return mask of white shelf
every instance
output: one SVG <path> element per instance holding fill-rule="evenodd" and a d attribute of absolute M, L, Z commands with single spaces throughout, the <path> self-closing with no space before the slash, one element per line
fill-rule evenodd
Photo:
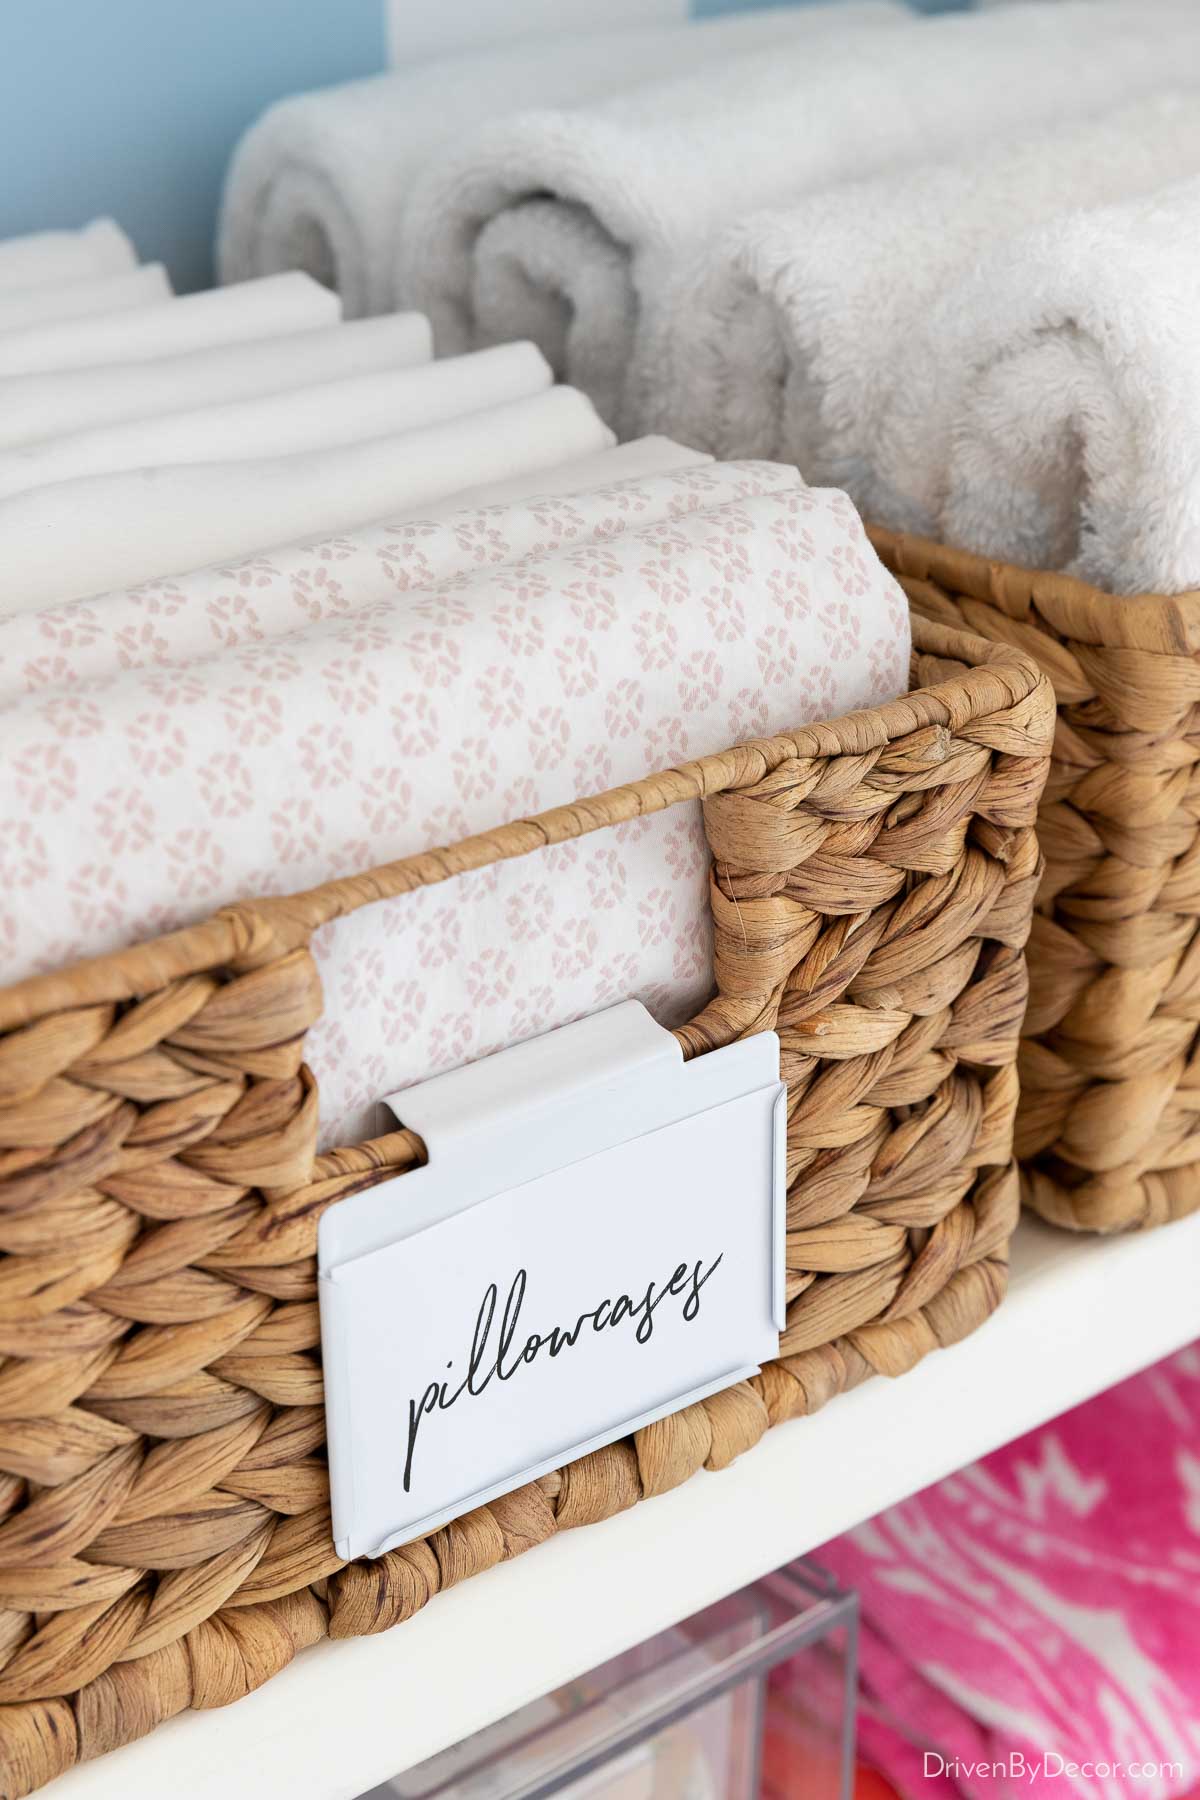
<path fill-rule="evenodd" d="M 50 1789 L 55 1800 L 347 1800 L 837 1534 L 1191 1341 L 1200 1331 L 1200 1220 L 1198 1216 L 1156 1234 L 1102 1241 L 1070 1237 L 1027 1222 L 1017 1235 L 1009 1300 L 982 1330 L 951 1352 L 934 1354 L 896 1385 L 876 1379 L 811 1418 L 777 1429 L 729 1471 L 707 1475 L 601 1525 L 562 1537 L 435 1599 L 420 1615 L 385 1636 L 316 1647 L 258 1692 L 224 1712 L 183 1715 L 140 1743 L 69 1773 Z"/>

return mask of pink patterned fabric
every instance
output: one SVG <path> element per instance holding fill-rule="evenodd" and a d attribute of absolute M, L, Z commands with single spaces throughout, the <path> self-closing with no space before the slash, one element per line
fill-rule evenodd
<path fill-rule="evenodd" d="M 1162 1800 L 1187 1793 L 1200 1777 L 1200 1346 L 1191 1347 L 817 1551 L 816 1559 L 860 1593 L 863 1612 L 861 1750 L 909 1800 L 1003 1800 L 1081 1795 L 1091 1800 Z"/>
<path fill-rule="evenodd" d="M 844 495 L 807 490 L 795 471 L 772 464 L 696 468 L 589 495 L 496 508 L 374 532 L 11 622 L 3 633 L 0 732 L 0 981 L 200 919 L 230 899 L 291 890 L 439 844 L 745 739 L 890 698 L 905 686 L 909 637 L 904 597 L 876 560 Z M 633 994 L 670 1024 L 694 1012 L 711 990 L 706 851 L 698 807 L 684 807 L 367 910 L 318 934 L 327 1008 L 309 1047 L 322 1087 L 325 1141 L 362 1134 L 378 1095 Z"/>

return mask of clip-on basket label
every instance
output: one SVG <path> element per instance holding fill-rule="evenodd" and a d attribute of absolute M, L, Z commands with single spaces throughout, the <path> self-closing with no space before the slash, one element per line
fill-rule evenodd
<path fill-rule="evenodd" d="M 319 1226 L 320 1296 L 334 1535 L 341 1556 L 377 1555 L 755 1372 L 777 1354 L 783 1318 L 786 1092 L 779 1079 L 779 1039 L 767 1032 L 685 1063 L 677 1041 L 631 1001 L 389 1098 L 388 1108 L 427 1143 L 427 1165 L 333 1207 Z"/>

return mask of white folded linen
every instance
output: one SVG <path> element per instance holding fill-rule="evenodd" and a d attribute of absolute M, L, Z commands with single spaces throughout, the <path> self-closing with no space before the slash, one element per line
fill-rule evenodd
<path fill-rule="evenodd" d="M 0 288 L 0 334 L 54 321 L 140 308 L 172 298 L 172 288 L 162 264 L 151 264 L 113 274 L 52 284 Z"/>
<path fill-rule="evenodd" d="M 546 469 L 460 491 L 423 510 L 428 517 L 443 518 L 453 512 L 508 504 L 515 500 L 597 493 L 621 483 L 622 491 L 616 498 L 619 504 L 638 504 L 638 494 L 628 485 L 648 476 L 695 468 L 713 462 L 711 455 L 684 446 L 664 436 L 652 435 Z"/>
<path fill-rule="evenodd" d="M 127 236 L 112 219 L 100 218 L 77 231 L 63 230 L 44 231 L 0 241 L 0 289 L 89 279 L 131 270 L 137 263 L 136 251 Z"/>
<path fill-rule="evenodd" d="M 753 45 L 787 41 L 795 14 L 768 9 L 695 25 L 556 35 L 439 60 L 284 100 L 269 109 L 238 145 L 227 177 L 218 242 L 219 265 L 225 282 L 301 267 L 340 290 L 348 318 L 405 305 L 406 281 L 396 261 L 397 221 L 417 170 L 487 120 L 531 106 L 565 106 L 686 69 Z M 902 15 L 894 0 L 874 0 L 870 10 L 879 18 Z"/>
<path fill-rule="evenodd" d="M 293 455 L 420 429 L 536 394 L 551 386 L 552 374 L 542 354 L 529 343 L 518 343 L 414 368 L 384 371 L 297 388 L 281 394 L 211 406 L 74 433 L 0 453 L 0 498 L 52 483 L 120 470 Z"/>
<path fill-rule="evenodd" d="M 710 465 L 713 459 L 662 438 L 651 438 L 481 485 L 420 507 L 416 517 L 366 526 L 327 542 L 305 540 L 224 564 L 0 620 L 0 707 L 35 689 L 45 697 L 133 668 L 179 667 L 218 650 L 286 635 L 321 618 L 348 616 L 405 588 L 447 578 L 462 566 L 509 563 L 554 544 L 565 546 L 593 535 L 593 522 L 605 515 L 609 531 L 623 531 L 630 523 L 703 504 L 706 483 L 656 481 L 647 497 L 646 478 Z M 714 491 L 729 495 L 736 491 L 725 472 L 714 474 Z M 428 530 L 429 520 L 454 520 L 452 532 Z M 584 508 L 554 504 L 560 497 L 583 495 Z"/>
<path fill-rule="evenodd" d="M 432 355 L 432 334 L 424 316 L 410 313 L 365 321 L 288 330 L 283 334 L 160 356 L 144 363 L 132 360 L 0 378 L 0 448 L 32 443 L 88 428 L 286 391 L 295 387 L 428 363 Z"/>
<path fill-rule="evenodd" d="M 1040 568 L 1065 569 L 1117 594 L 1176 593 L 1200 588 L 1200 338 L 1196 330 L 1196 296 L 1200 279 L 1200 181 L 1195 178 L 1133 203 L 1071 215 L 1015 241 L 946 296 L 937 353 L 945 358 L 934 400 L 947 437 L 937 525 L 950 540 L 986 554 Z"/>
<path fill-rule="evenodd" d="M 813 15 L 812 40 L 721 61 L 711 69 L 571 110 L 529 112 L 487 126 L 425 168 L 403 215 L 399 259 L 416 304 L 429 313 L 443 353 L 517 335 L 535 338 L 563 378 L 585 388 L 622 436 L 662 427 L 661 392 L 670 379 L 670 338 L 679 320 L 670 286 L 679 268 L 722 225 L 837 182 L 961 153 L 964 140 L 1015 138 L 1028 128 L 1200 78 L 1200 16 L 1169 1 L 1064 0 L 1058 6 L 1016 5 L 984 15 L 943 16 L 905 27 L 849 32 L 836 24 L 843 9 Z"/>
<path fill-rule="evenodd" d="M 100 363 L 150 360 L 213 346 L 333 325 L 341 316 L 337 297 L 305 274 L 291 273 L 180 297 L 167 305 L 112 312 L 80 319 L 68 319 L 8 332 L 0 340 L 0 377 L 52 369 L 77 369 Z"/>
<path fill-rule="evenodd" d="M 130 671 L 71 695 L 25 694 L 0 714 L 0 980 L 125 943 L 260 892 L 284 892 L 418 851 L 760 734 L 881 701 L 904 687 L 909 617 L 899 590 L 872 555 L 845 496 L 804 489 L 794 469 L 747 465 L 698 469 L 630 485 L 640 502 L 614 514 L 612 491 L 422 525 L 406 548 L 413 585 L 358 613 L 171 670 Z M 706 863 L 699 805 L 690 805 L 368 909 L 317 934 L 326 1010 L 307 1052 L 321 1082 L 325 1139 L 356 1130 L 363 1106 L 384 1092 L 633 993 L 673 1024 L 703 1004 L 711 985 Z M 497 559 L 479 565 L 471 548 L 490 533 Z M 451 574 L 419 582 L 423 555 Z"/>
<path fill-rule="evenodd" d="M 866 516 L 928 530 L 935 517 L 929 490 L 939 465 L 934 437 L 944 430 L 924 371 L 912 362 L 928 317 L 947 288 L 1012 235 L 1063 212 L 1152 191 L 1179 176 L 1200 171 L 1200 110 L 1193 95 L 1158 95 L 1089 121 L 1053 127 L 914 171 L 831 189 L 784 211 L 757 214 L 720 235 L 702 253 L 676 289 L 669 378 L 663 383 L 661 425 L 724 456 L 778 455 L 797 462 L 809 479 L 844 486 Z"/>
<path fill-rule="evenodd" d="M 0 617 L 147 582 L 291 542 L 302 534 L 332 538 L 372 521 L 396 516 L 449 493 L 487 480 L 558 463 L 612 445 L 613 438 L 584 397 L 569 388 L 557 389 L 421 431 L 396 434 L 338 448 L 276 458 L 143 468 L 64 481 L 0 500 L 0 561 L 5 571 Z"/>

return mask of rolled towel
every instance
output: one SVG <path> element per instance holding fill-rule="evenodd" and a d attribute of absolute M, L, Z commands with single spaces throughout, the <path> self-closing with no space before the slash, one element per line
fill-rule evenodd
<path fill-rule="evenodd" d="M 1038 568 L 1064 569 L 1115 593 L 1178 593 L 1200 587 L 1200 342 L 1196 330 L 1196 296 L 1200 270 L 1200 180 L 1193 179 L 1136 202 L 1072 215 L 1014 242 L 945 298 L 943 334 L 924 345 L 924 363 L 940 360 L 939 386 L 932 396 L 945 446 L 938 527 L 955 544 Z"/>
<path fill-rule="evenodd" d="M 164 305 L 108 313 L 81 319 L 69 319 L 9 332 L 0 339 L 0 377 L 57 369 L 78 369 L 101 363 L 152 360 L 206 347 L 330 326 L 341 317 L 337 297 L 305 274 L 291 273 L 233 287 L 187 295 Z"/>
<path fill-rule="evenodd" d="M 1145 193 L 1200 168 L 1200 111 L 1192 95 L 1172 95 L 1138 101 L 1096 121 L 1059 126 L 912 172 L 834 188 L 784 211 L 759 214 L 732 227 L 704 250 L 676 288 L 660 425 L 724 456 L 779 455 L 799 463 L 809 479 L 843 485 L 867 517 L 929 527 L 934 517 L 921 492 L 934 473 L 935 456 L 926 437 L 938 424 L 924 383 L 912 370 L 912 349 L 944 291 L 1005 239 L 1065 211 Z"/>
<path fill-rule="evenodd" d="M 98 277 L 43 285 L 0 288 L 0 334 L 49 322 L 145 307 L 172 298 L 172 288 L 162 264 L 149 264 L 135 269 Z"/>
<path fill-rule="evenodd" d="M 804 489 L 794 469 L 744 466 L 708 467 L 637 483 L 643 510 L 614 513 L 613 491 L 561 501 L 556 510 L 574 535 L 565 546 L 547 526 L 547 502 L 522 525 L 493 510 L 420 526 L 408 552 L 413 573 L 438 537 L 453 573 L 270 643 L 243 645 L 176 670 L 131 671 L 72 695 L 24 694 L 0 717 L 0 980 L 135 939 L 256 892 L 284 892 L 453 839 L 763 733 L 891 698 L 907 677 L 908 613 L 898 589 L 873 557 L 846 498 Z M 361 1105 L 402 1084 L 635 993 L 671 1024 L 702 1005 L 711 989 L 707 856 L 698 803 L 372 908 L 318 935 L 326 1012 L 307 1050 L 321 1082 L 325 1138 L 357 1128 Z M 534 549 L 514 562 L 477 563 L 473 547 L 488 533 L 503 541 L 511 530 Z M 823 590 L 818 604 L 798 582 L 798 568 Z"/>
<path fill-rule="evenodd" d="M 961 153 L 963 141 L 1018 136 L 1030 126 L 1088 113 L 1200 74 L 1200 17 L 1167 0 L 1130 4 L 1064 0 L 1057 6 L 1015 5 L 987 15 L 945 16 L 898 29 L 847 32 L 837 23 L 850 8 L 812 14 L 811 36 L 772 50 L 724 60 L 713 69 L 568 111 L 531 112 L 491 125 L 426 169 L 403 216 L 399 256 L 417 304 L 430 314 L 438 347 L 451 352 L 516 334 L 535 338 L 562 376 L 585 388 L 623 436 L 662 427 L 662 390 L 670 381 L 669 339 L 679 320 L 670 289 L 677 271 L 715 229 L 764 206 L 793 200 L 828 184 Z"/>
<path fill-rule="evenodd" d="M 556 36 L 444 59 L 284 100 L 268 110 L 242 140 L 230 165 L 218 238 L 219 265 L 225 282 L 299 267 L 337 287 L 349 318 L 406 305 L 406 276 L 396 260 L 398 220 L 414 178 L 424 164 L 489 119 L 532 106 L 570 105 L 755 45 L 785 41 L 792 29 L 790 14 L 770 9 L 697 25 Z M 880 18 L 901 14 L 893 0 L 876 0 L 871 9 Z"/>
<path fill-rule="evenodd" d="M 91 366 L 0 378 L 0 448 L 33 443 L 102 425 L 148 418 L 202 406 L 284 392 L 300 386 L 428 363 L 433 353 L 429 323 L 419 314 L 396 314 L 381 319 L 303 329 L 292 328 L 286 335 L 265 337 L 157 357 L 146 362 L 120 360 Z"/>
<path fill-rule="evenodd" d="M 611 445 L 614 439 L 585 398 L 572 389 L 560 388 L 421 431 L 397 434 L 330 450 L 266 459 L 144 468 L 65 481 L 0 500 L 0 555 L 5 571 L 0 618 L 180 573 L 291 542 L 306 532 L 310 541 L 331 538 L 372 521 L 395 517 L 454 491 L 488 480 L 555 464 Z"/>
<path fill-rule="evenodd" d="M 286 456 L 410 432 L 536 394 L 552 385 L 552 374 L 542 354 L 531 345 L 518 343 L 414 368 L 379 372 L 297 388 L 283 393 L 77 432 L 0 454 L 0 498 L 53 483 L 120 470 Z"/>
<path fill-rule="evenodd" d="M 705 503 L 705 481 L 655 482 L 647 489 L 647 477 L 694 470 L 713 459 L 661 438 L 651 438 L 481 485 L 420 507 L 418 517 L 360 528 L 329 543 L 297 542 L 249 558 L 39 611 L 19 613 L 0 622 L 0 707 L 35 689 L 44 697 L 133 668 L 178 667 L 216 650 L 276 638 L 322 618 L 346 617 L 406 588 L 447 578 L 463 566 L 511 564 L 529 554 L 589 539 L 602 515 L 611 533 Z M 713 473 L 714 492 L 736 493 L 725 472 Z M 454 531 L 430 531 L 428 521 L 454 519 Z M 584 508 L 554 502 L 577 494 L 586 497 Z"/>
<path fill-rule="evenodd" d="M 60 230 L 39 232 L 0 241 L 0 289 L 85 280 L 129 271 L 137 265 L 137 254 L 131 242 L 113 220 L 101 217 L 78 231 Z"/>

